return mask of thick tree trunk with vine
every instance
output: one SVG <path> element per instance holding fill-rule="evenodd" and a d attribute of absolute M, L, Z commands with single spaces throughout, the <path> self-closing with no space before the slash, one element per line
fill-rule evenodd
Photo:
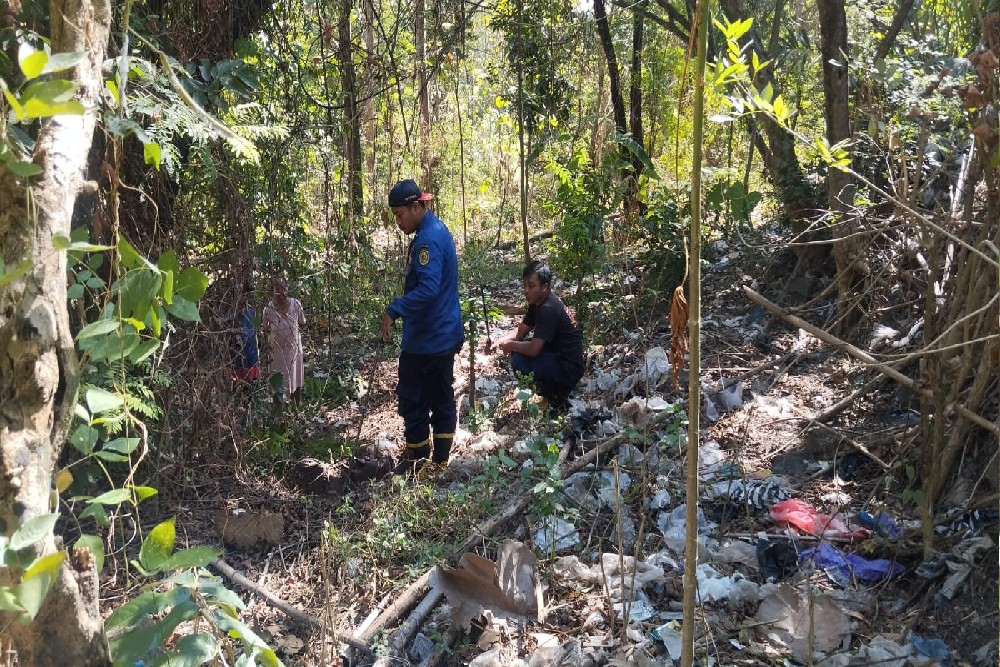
<path fill-rule="evenodd" d="M 827 172 L 827 201 L 833 238 L 833 254 L 837 270 L 839 332 L 849 332 L 860 318 L 862 313 L 858 305 L 858 287 L 867 273 L 865 257 L 864 237 L 858 235 L 858 220 L 855 214 L 854 199 L 856 184 L 850 173 L 830 166 Z M 847 65 L 848 47 L 847 23 L 844 0 L 821 0 L 818 4 L 821 30 L 821 46 L 824 89 L 824 107 L 828 142 L 832 145 L 851 138 L 848 69 Z"/>
<path fill-rule="evenodd" d="M 69 233 L 74 205 L 83 184 L 84 168 L 94 132 L 103 80 L 101 71 L 111 24 L 109 0 L 66 0 L 50 3 L 53 52 L 83 51 L 87 57 L 74 71 L 86 115 L 56 117 L 43 123 L 32 159 L 44 172 L 33 184 L 30 207 L 22 184 L 0 169 L 0 247 L 7 265 L 29 258 L 34 264 L 28 275 L 0 291 L 0 525 L 6 536 L 27 520 L 50 512 L 54 471 L 72 416 L 78 388 L 78 363 L 68 321 L 66 287 L 66 255 L 53 249 L 52 236 Z M 3 638 L 15 650 L 22 666 L 110 665 L 98 604 L 98 582 L 93 558 L 82 556 L 66 560 L 34 621 L 28 626 L 2 618 Z M 51 535 L 35 545 L 39 553 L 54 552 L 58 545 Z"/>

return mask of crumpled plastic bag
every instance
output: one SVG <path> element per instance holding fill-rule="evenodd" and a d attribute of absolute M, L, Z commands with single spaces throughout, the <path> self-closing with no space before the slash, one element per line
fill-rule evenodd
<path fill-rule="evenodd" d="M 793 498 L 781 501 L 771 506 L 769 512 L 772 520 L 778 523 L 787 523 L 812 535 L 826 537 L 866 538 L 871 535 L 867 529 L 849 526 L 846 519 L 842 514 L 832 515 L 821 513 L 808 503 L 800 499 Z"/>
<path fill-rule="evenodd" d="M 800 557 L 803 562 L 811 559 L 817 566 L 828 571 L 834 570 L 835 579 L 838 583 L 851 583 L 852 579 L 867 583 L 873 583 L 898 577 L 906 572 L 906 568 L 901 564 L 885 559 L 878 559 L 870 560 L 856 555 L 844 553 L 828 543 L 822 542 L 816 547 L 804 549 Z"/>

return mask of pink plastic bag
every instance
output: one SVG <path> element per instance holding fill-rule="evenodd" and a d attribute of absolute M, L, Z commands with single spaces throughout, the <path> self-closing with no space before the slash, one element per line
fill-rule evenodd
<path fill-rule="evenodd" d="M 832 515 L 820 513 L 813 507 L 801 499 L 794 498 L 781 501 L 771 506 L 769 512 L 773 521 L 780 523 L 787 523 L 812 535 L 826 537 L 862 538 L 870 536 L 868 530 L 847 525 L 846 519 L 842 514 Z"/>

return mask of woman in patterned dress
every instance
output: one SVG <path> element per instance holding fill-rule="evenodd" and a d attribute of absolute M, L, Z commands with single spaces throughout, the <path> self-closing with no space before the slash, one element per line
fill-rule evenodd
<path fill-rule="evenodd" d="M 292 401 L 297 403 L 301 396 L 301 390 L 304 383 L 304 358 L 300 330 L 305 324 L 305 315 L 300 301 L 289 296 L 287 280 L 283 275 L 277 275 L 272 280 L 273 299 L 264 309 L 262 316 L 262 329 L 267 333 L 270 356 L 269 368 L 271 374 L 280 373 L 283 379 L 282 388 L 276 397 L 276 402 L 284 402 L 286 397 L 291 397 Z"/>

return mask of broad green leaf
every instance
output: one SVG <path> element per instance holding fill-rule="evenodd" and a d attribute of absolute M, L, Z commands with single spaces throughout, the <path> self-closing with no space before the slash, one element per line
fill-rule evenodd
<path fill-rule="evenodd" d="M 144 500 L 157 494 L 158 492 L 155 488 L 144 486 L 133 486 L 129 488 L 135 493 L 136 499 L 136 504 L 140 503 Z"/>
<path fill-rule="evenodd" d="M 74 477 L 68 468 L 63 468 L 56 474 L 55 481 L 56 489 L 58 493 L 62 493 L 72 485 Z"/>
<path fill-rule="evenodd" d="M 161 647 L 179 625 L 185 621 L 195 617 L 199 614 L 199 608 L 193 601 L 187 600 L 175 605 L 163 619 L 151 625 L 133 630 L 111 641 L 110 646 L 113 660 L 115 664 L 133 665 L 153 650 Z"/>
<path fill-rule="evenodd" d="M 152 142 L 144 143 L 144 159 L 145 163 L 154 166 L 154 168 L 158 170 L 160 166 L 162 158 L 162 150 L 159 144 Z"/>
<path fill-rule="evenodd" d="M 163 273 L 172 272 L 176 275 L 180 275 L 180 268 L 176 253 L 172 250 L 166 250 L 157 260 L 157 266 Z"/>
<path fill-rule="evenodd" d="M 88 242 L 76 241 L 71 244 L 69 250 L 73 251 L 88 252 L 99 252 L 112 249 L 115 246 L 103 245 L 99 245 Z M 98 266 L 90 265 L 94 268 L 98 268 Z"/>
<path fill-rule="evenodd" d="M 46 81 L 35 82 L 26 87 L 21 96 L 22 103 L 27 103 L 28 100 L 36 99 L 48 105 L 70 101 L 77 92 L 77 86 L 74 82 L 63 79 L 55 79 Z"/>
<path fill-rule="evenodd" d="M 86 54 L 79 52 L 66 52 L 51 55 L 41 73 L 46 74 L 66 70 L 75 66 L 79 63 L 85 60 Z"/>
<path fill-rule="evenodd" d="M 88 504 L 95 505 L 95 504 L 108 505 L 118 505 L 124 502 L 131 500 L 132 494 L 129 488 L 118 488 L 107 492 L 96 497 L 88 501 Z"/>
<path fill-rule="evenodd" d="M 67 292 L 67 298 L 71 300 L 81 298 L 85 295 L 85 289 L 83 285 L 78 283 L 72 285 L 68 287 Z"/>
<path fill-rule="evenodd" d="M 89 387 L 86 392 L 86 400 L 87 406 L 93 416 L 121 408 L 124 404 L 124 397 L 97 387 Z"/>
<path fill-rule="evenodd" d="M 161 268 L 163 280 L 160 293 L 164 301 L 168 305 L 172 303 L 173 298 L 174 280 L 175 273 L 173 270 L 163 271 Z"/>
<path fill-rule="evenodd" d="M 36 543 L 46 536 L 51 534 L 54 526 L 58 518 L 58 514 L 46 514 L 29 519 L 19 526 L 10 539 L 9 548 L 16 551 Z"/>
<path fill-rule="evenodd" d="M 220 556 L 220 552 L 210 547 L 204 546 L 199 546 L 182 550 L 172 554 L 167 558 L 162 567 L 165 570 L 172 570 L 186 568 L 200 568 L 208 566 L 210 563 Z"/>
<path fill-rule="evenodd" d="M 89 424 L 81 424 L 76 427 L 70 435 L 68 439 L 73 446 L 84 455 L 89 455 L 93 450 L 99 436 L 98 431 Z"/>
<path fill-rule="evenodd" d="M 105 628 L 110 629 L 120 627 L 132 627 L 149 616 L 161 614 L 176 605 L 191 599 L 191 593 L 188 588 L 178 587 L 165 591 L 145 591 L 116 609 L 105 621 Z"/>
<path fill-rule="evenodd" d="M 647 173 L 646 175 L 651 179 L 658 181 L 659 177 L 653 164 L 648 154 L 643 147 L 636 142 L 631 136 L 617 136 L 617 141 L 623 145 L 634 155 L 641 161 Z"/>
<path fill-rule="evenodd" d="M 20 603 L 14 590 L 8 587 L 0 586 L 0 611 L 14 612 L 19 614 L 25 611 L 24 607 Z"/>
<path fill-rule="evenodd" d="M 44 171 L 40 166 L 28 161 L 16 160 L 11 159 L 4 162 L 7 169 L 17 176 L 23 178 L 27 178 L 40 174 Z"/>
<path fill-rule="evenodd" d="M 65 559 L 67 554 L 63 549 L 40 557 L 26 570 L 22 578 L 24 581 L 40 574 L 47 574 L 54 579 L 59 568 Z"/>
<path fill-rule="evenodd" d="M 171 518 L 154 527 L 144 540 L 140 548 L 139 561 L 144 568 L 149 571 L 158 571 L 165 565 L 172 554 L 175 540 L 175 518 Z"/>
<path fill-rule="evenodd" d="M 95 337 L 109 334 L 116 331 L 120 328 L 121 324 L 117 319 L 102 319 L 85 326 L 77 335 L 77 340 L 81 341 L 91 337 Z"/>
<path fill-rule="evenodd" d="M 229 607 L 234 614 L 239 611 L 244 610 L 246 606 L 236 593 L 225 586 L 222 582 L 209 580 L 202 578 L 198 584 L 198 588 L 205 597 L 217 604 Z"/>
<path fill-rule="evenodd" d="M 139 344 L 129 355 L 129 360 L 134 364 L 138 364 L 144 361 L 158 349 L 160 345 L 160 341 L 154 338 L 152 339 L 148 339 Z"/>
<path fill-rule="evenodd" d="M 143 267 L 151 269 L 155 271 L 156 267 L 143 256 L 137 252 L 133 246 L 124 238 L 120 238 L 118 244 L 118 251 L 121 264 L 124 268 L 133 269 Z"/>
<path fill-rule="evenodd" d="M 18 98 L 5 88 L 3 89 L 4 95 L 11 107 L 15 113 L 15 117 L 20 120 L 25 120 L 25 111 Z"/>
<path fill-rule="evenodd" d="M 24 109 L 25 117 L 29 119 L 44 118 L 61 115 L 67 115 L 82 116 L 85 111 L 84 106 L 79 101 L 73 100 L 65 102 L 50 103 L 37 98 L 32 98 L 24 102 Z"/>
<path fill-rule="evenodd" d="M 29 579 L 24 579 L 17 587 L 17 597 L 20 603 L 25 608 L 25 613 L 29 619 L 34 619 L 43 603 L 51 584 L 52 578 L 48 573 L 43 573 Z"/>
<path fill-rule="evenodd" d="M 129 462 L 129 457 L 114 452 L 110 452 L 102 450 L 97 450 L 93 455 L 105 461 L 117 463 L 118 462 Z"/>
<path fill-rule="evenodd" d="M 196 322 L 200 322 L 200 317 L 197 305 L 176 292 L 172 302 L 166 306 L 167 311 L 172 315 L 182 320 Z"/>
<path fill-rule="evenodd" d="M 98 504 L 91 504 L 79 514 L 81 520 L 88 517 L 92 517 L 98 525 L 105 526 L 109 525 L 110 521 L 108 516 L 102 505 Z"/>
<path fill-rule="evenodd" d="M 139 438 L 118 437 L 102 445 L 102 450 L 115 452 L 127 455 L 134 451 L 140 442 Z"/>
<path fill-rule="evenodd" d="M 87 549 L 93 554 L 95 559 L 96 570 L 99 574 L 102 571 L 105 558 L 105 549 L 103 540 L 98 536 L 94 535 L 84 534 L 77 541 L 74 546 L 74 550 L 83 548 Z"/>
<path fill-rule="evenodd" d="M 27 43 L 21 43 L 18 54 L 18 61 L 21 69 L 27 79 L 34 79 L 41 75 L 49 58 L 47 54 L 43 51 L 35 51 L 33 47 Z"/>
<path fill-rule="evenodd" d="M 163 656 L 154 663 L 154 667 L 196 667 L 210 661 L 219 654 L 219 644 L 217 639 L 209 633 L 196 633 L 183 636 L 176 644 L 176 651 L 169 655 Z"/>
<path fill-rule="evenodd" d="M 188 267 L 175 276 L 174 293 L 194 303 L 201 299 L 207 289 L 208 283 L 208 276 L 196 268 L 192 267 Z"/>

